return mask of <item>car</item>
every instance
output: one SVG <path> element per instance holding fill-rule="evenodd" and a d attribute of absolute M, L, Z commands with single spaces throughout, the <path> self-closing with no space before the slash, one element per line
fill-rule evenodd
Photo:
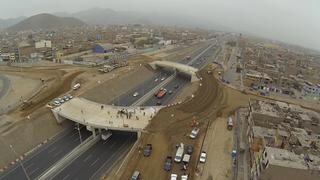
<path fill-rule="evenodd" d="M 205 151 L 202 151 L 200 155 L 199 161 L 201 162 L 199 163 L 205 163 L 206 161 L 206 157 L 207 155 Z"/>
<path fill-rule="evenodd" d="M 161 81 L 163 81 L 167 78 L 163 77 L 162 76 Z"/>
<path fill-rule="evenodd" d="M 152 144 L 146 144 L 146 147 L 145 145 L 143 153 L 145 157 L 149 157 L 151 155 L 152 149 Z"/>
<path fill-rule="evenodd" d="M 62 105 L 61 104 L 58 100 L 55 100 L 53 103 L 53 105 L 58 106 Z"/>
<path fill-rule="evenodd" d="M 66 95 L 62 98 L 66 101 L 69 101 L 70 100 L 68 96 Z"/>
<path fill-rule="evenodd" d="M 179 87 L 178 83 L 177 85 L 174 86 L 175 89 L 178 89 Z"/>
<path fill-rule="evenodd" d="M 133 94 L 133 97 L 137 97 L 139 94 L 140 93 L 136 92 Z"/>
<path fill-rule="evenodd" d="M 171 174 L 170 180 L 177 180 L 178 179 L 178 175 L 176 174 Z"/>
<path fill-rule="evenodd" d="M 181 180 L 188 180 L 188 175 L 181 175 Z"/>
<path fill-rule="evenodd" d="M 70 100 L 74 97 L 72 95 L 68 94 L 67 96 Z"/>
<path fill-rule="evenodd" d="M 193 146 L 191 145 L 187 145 L 186 148 L 186 153 L 190 155 L 192 154 L 193 150 Z"/>
<path fill-rule="evenodd" d="M 172 167 L 173 160 L 171 156 L 167 156 L 165 161 L 164 168 L 165 171 L 169 171 L 173 168 Z"/>
<path fill-rule="evenodd" d="M 192 139 L 195 139 L 197 136 L 200 130 L 199 128 L 195 128 L 190 132 L 192 133 L 188 136 Z"/>
<path fill-rule="evenodd" d="M 157 82 L 159 79 L 157 78 L 153 81 Z"/>
<path fill-rule="evenodd" d="M 134 170 L 133 176 L 132 174 L 131 180 L 140 180 L 141 177 L 141 173 L 140 172 L 136 170 L 135 172 Z"/>
<path fill-rule="evenodd" d="M 172 94 L 174 92 L 171 90 L 167 93 Z"/>
<path fill-rule="evenodd" d="M 162 102 L 161 101 L 157 101 L 156 105 L 162 105 Z"/>

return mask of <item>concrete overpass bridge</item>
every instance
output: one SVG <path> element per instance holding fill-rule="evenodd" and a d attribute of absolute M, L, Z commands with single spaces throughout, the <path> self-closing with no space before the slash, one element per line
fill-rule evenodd
<path fill-rule="evenodd" d="M 198 73 L 198 69 L 191 66 L 179 63 L 168 61 L 155 61 L 148 64 L 154 69 L 156 69 L 160 67 L 162 68 L 171 69 L 179 73 L 179 72 L 190 76 L 191 82 L 197 81 L 199 80 L 196 74 L 197 71 Z"/>
<path fill-rule="evenodd" d="M 148 125 L 151 120 L 162 107 L 157 106 L 153 107 L 128 107 L 116 106 L 101 104 L 88 100 L 84 98 L 73 98 L 60 106 L 52 109 L 52 111 L 58 123 L 60 123 L 67 119 L 87 126 L 87 129 L 95 133 L 94 129 L 118 130 L 123 131 L 131 131 L 140 132 Z"/>

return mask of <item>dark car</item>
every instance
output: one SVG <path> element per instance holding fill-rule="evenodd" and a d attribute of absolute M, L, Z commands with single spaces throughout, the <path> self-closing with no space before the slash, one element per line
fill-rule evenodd
<path fill-rule="evenodd" d="M 163 102 L 159 101 L 155 104 L 158 105 L 162 105 L 162 103 Z"/>
<path fill-rule="evenodd" d="M 190 155 L 192 154 L 193 150 L 193 146 L 192 145 L 188 145 L 187 147 L 186 145 L 186 153 Z"/>
<path fill-rule="evenodd" d="M 171 90 L 167 93 L 172 94 L 174 92 Z"/>
<path fill-rule="evenodd" d="M 147 144 L 144 148 L 144 149 L 143 153 L 145 157 L 147 157 L 151 155 L 152 149 L 152 144 Z"/>
<path fill-rule="evenodd" d="M 173 160 L 171 156 L 167 156 L 166 161 L 165 159 L 164 170 L 169 171 L 173 168 L 172 167 Z"/>
<path fill-rule="evenodd" d="M 177 85 L 174 86 L 175 89 L 178 89 L 179 87 L 178 83 Z"/>

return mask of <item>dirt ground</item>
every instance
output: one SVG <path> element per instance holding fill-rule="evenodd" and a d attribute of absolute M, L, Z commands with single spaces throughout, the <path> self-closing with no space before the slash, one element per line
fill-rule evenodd
<path fill-rule="evenodd" d="M 117 171 L 118 175 L 112 174 L 105 179 L 128 179 L 136 169 L 142 173 L 142 179 L 153 179 L 155 176 L 158 179 L 169 179 L 170 173 L 176 173 L 180 175 L 186 173 L 190 175 L 191 179 L 196 179 L 196 175 L 202 174 L 201 179 L 207 179 L 211 177 L 214 179 L 228 179 L 231 175 L 231 165 L 230 154 L 233 142 L 232 133 L 226 129 L 226 123 L 225 119 L 235 111 L 238 107 L 247 105 L 250 96 L 223 86 L 211 75 L 207 75 L 206 71 L 202 71 L 199 76 L 203 77 L 202 84 L 194 94 L 195 97 L 179 105 L 162 109 L 152 121 L 140 138 L 138 142 L 138 147 L 142 148 L 146 143 L 153 143 L 153 148 L 152 155 L 147 158 L 142 156 L 137 147 L 128 158 L 128 163 L 124 163 L 122 167 Z M 169 173 L 163 170 L 165 158 L 169 155 L 174 157 L 176 149 L 175 145 L 181 142 L 185 144 L 194 146 L 194 150 L 187 172 L 181 171 L 181 164 L 174 163 L 173 170 Z M 207 137 L 211 138 L 208 147 L 208 162 L 201 169 L 201 174 L 197 166 L 199 156 L 206 131 Z M 193 120 L 199 121 L 200 130 L 199 137 L 195 140 L 191 140 L 188 136 L 192 129 L 192 124 Z M 216 168 L 213 172 L 212 168 Z"/>

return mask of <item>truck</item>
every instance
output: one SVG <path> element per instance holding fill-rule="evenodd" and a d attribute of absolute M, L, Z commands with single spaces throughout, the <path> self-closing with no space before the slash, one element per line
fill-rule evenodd
<path fill-rule="evenodd" d="M 166 89 L 162 89 L 164 90 L 160 90 L 157 95 L 157 98 L 160 99 L 164 97 L 166 95 L 167 91 Z"/>
<path fill-rule="evenodd" d="M 229 117 L 227 123 L 227 128 L 228 130 L 232 130 L 234 123 L 233 125 L 233 121 L 231 117 Z"/>
<path fill-rule="evenodd" d="M 176 152 L 175 158 L 174 161 L 179 163 L 179 161 L 180 163 L 182 159 L 184 154 L 184 144 L 182 143 L 180 143 Z"/>

